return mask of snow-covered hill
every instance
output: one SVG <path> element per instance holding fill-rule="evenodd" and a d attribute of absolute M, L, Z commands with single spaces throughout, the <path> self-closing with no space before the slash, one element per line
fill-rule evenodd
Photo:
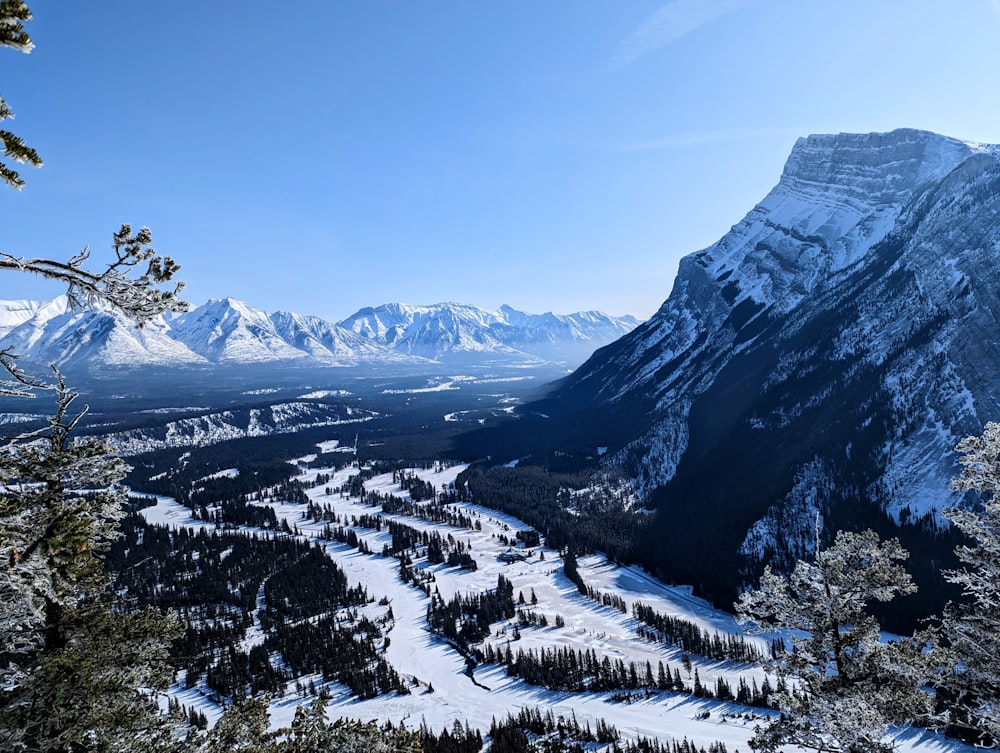
<path fill-rule="evenodd" d="M 676 545 L 676 577 L 699 582 L 694 563 L 683 565 L 685 556 L 708 549 L 719 552 L 719 570 L 730 572 L 724 593 L 738 581 L 741 556 L 750 569 L 769 559 L 786 564 L 811 550 L 816 512 L 831 530 L 892 519 L 901 523 L 954 502 L 948 480 L 957 472 L 953 448 L 959 438 L 980 431 L 985 420 L 1000 420 L 1000 334 L 997 299 L 1000 281 L 1000 150 L 911 129 L 888 133 L 810 136 L 797 142 L 776 187 L 716 244 L 683 259 L 672 293 L 653 318 L 587 361 L 537 410 L 570 423 L 585 409 L 592 418 L 589 443 L 612 446 L 612 456 L 665 514 L 661 525 L 665 551 Z"/>
<path fill-rule="evenodd" d="M 144 366 L 188 366 L 278 364 L 305 366 L 431 366 L 433 361 L 453 361 L 462 356 L 464 363 L 531 363 L 561 361 L 581 362 L 596 348 L 630 330 L 637 323 L 631 317 L 613 318 L 594 311 L 562 316 L 525 314 L 506 307 L 497 313 L 455 303 L 421 307 L 394 304 L 363 310 L 339 325 L 316 317 L 286 312 L 268 313 L 231 298 L 213 300 L 182 315 L 158 318 L 139 331 L 119 313 L 100 308 L 70 311 L 64 297 L 49 302 L 13 301 L 0 302 L 0 340 L 29 361 L 63 367 Z"/>
<path fill-rule="evenodd" d="M 148 427 L 125 429 L 103 435 L 115 452 L 127 456 L 169 448 L 212 445 L 229 440 L 289 433 L 324 426 L 339 426 L 369 421 L 379 415 L 372 411 L 356 407 L 310 401 L 297 401 L 254 407 L 240 407 L 219 411 L 192 411 L 186 416 Z"/>

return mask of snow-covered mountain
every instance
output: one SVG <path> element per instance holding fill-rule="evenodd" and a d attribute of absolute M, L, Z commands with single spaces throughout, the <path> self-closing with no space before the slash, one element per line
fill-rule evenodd
<path fill-rule="evenodd" d="M 368 363 L 383 365 L 418 363 L 418 359 L 410 358 L 374 344 L 348 330 L 315 317 L 285 312 L 268 313 L 231 298 L 211 301 L 170 321 L 171 335 L 212 364 L 249 364 L 275 362 L 298 363 L 331 366 L 355 366 Z"/>
<path fill-rule="evenodd" d="M 158 319 L 139 329 L 119 312 L 94 308 L 72 312 L 64 297 L 45 303 L 23 302 L 0 302 L 0 339 L 5 347 L 31 361 L 44 365 L 53 364 L 59 366 L 94 364 L 113 366 L 151 365 L 158 366 L 206 365 L 207 360 L 172 337 L 170 328 L 164 320 Z"/>
<path fill-rule="evenodd" d="M 497 312 L 462 304 L 444 303 L 422 306 L 393 303 L 361 310 L 339 323 L 344 327 L 395 350 L 438 360 L 446 360 L 485 354 L 505 356 L 532 356 L 545 359 L 582 359 L 599 347 L 634 329 L 638 322 L 632 316 L 612 317 L 597 311 L 582 312 L 566 315 L 524 313 L 504 304 Z"/>
<path fill-rule="evenodd" d="M 536 409 L 570 425 L 585 411 L 593 419 L 581 440 L 612 447 L 613 462 L 626 469 L 661 513 L 655 527 L 665 551 L 674 550 L 670 573 L 684 582 L 705 583 L 697 555 L 712 552 L 723 575 L 705 589 L 731 593 L 743 567 L 755 570 L 763 560 L 787 564 L 812 548 L 816 512 L 828 528 L 904 524 L 955 502 L 948 480 L 957 473 L 953 445 L 1000 415 L 1000 148 L 970 143 L 911 129 L 888 133 L 811 136 L 797 141 L 777 186 L 716 244 L 683 259 L 671 294 L 653 318 L 592 357 Z"/>
<path fill-rule="evenodd" d="M 156 319 L 139 330 L 117 312 L 103 309 L 69 310 L 64 297 L 45 303 L 25 301 L 0 302 L 0 341 L 30 362 L 68 367 L 141 366 L 220 366 L 274 364 L 305 366 L 434 366 L 433 362 L 465 355 L 467 362 L 504 362 L 527 363 L 575 358 L 578 364 L 594 349 L 636 326 L 632 317 L 616 319 L 594 312 L 564 316 L 524 314 L 505 307 L 501 314 L 458 304 L 418 307 L 396 304 L 363 310 L 342 324 L 333 324 L 317 317 L 285 312 L 268 313 L 231 298 L 213 300 L 182 315 Z"/>
<path fill-rule="evenodd" d="M 171 321 L 171 329 L 175 338 L 194 351 L 213 363 L 254 363 L 285 360 L 295 360 L 306 357 L 307 353 L 290 345 L 278 334 L 266 312 L 251 307 L 231 298 L 213 300 Z"/>
<path fill-rule="evenodd" d="M 7 301 L 0 305 L 0 337 L 4 336 L 14 328 L 37 316 L 42 309 L 48 309 L 45 318 L 50 318 L 65 313 L 68 301 L 64 296 L 54 300 L 45 302 L 25 300 Z"/>

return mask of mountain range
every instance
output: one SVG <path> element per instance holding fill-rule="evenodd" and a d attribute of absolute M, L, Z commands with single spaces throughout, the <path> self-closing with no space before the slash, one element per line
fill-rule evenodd
<path fill-rule="evenodd" d="M 874 527 L 908 539 L 916 549 L 940 531 L 939 510 L 962 501 L 950 492 L 950 479 L 958 474 L 954 445 L 1000 415 L 1000 148 L 905 129 L 884 133 L 810 136 L 797 141 L 775 188 L 718 242 L 683 259 L 670 296 L 651 319 L 599 351 L 524 415 L 545 414 L 554 436 L 573 436 L 580 445 L 609 447 L 607 462 L 625 472 L 658 514 L 649 534 L 663 553 L 660 576 L 689 584 L 724 602 L 766 562 L 787 566 L 815 549 L 817 518 L 827 536 L 839 528 Z M 940 567 L 926 560 L 915 567 Z"/>
<path fill-rule="evenodd" d="M 524 313 L 504 304 L 498 311 L 488 311 L 464 304 L 446 303 L 427 306 L 413 306 L 397 303 L 362 309 L 339 325 L 398 352 L 437 360 L 445 354 L 475 358 L 492 355 L 519 357 L 526 353 L 537 357 L 581 362 L 600 344 L 606 344 L 634 329 L 638 322 L 633 316 L 612 317 L 595 310 L 565 315 Z"/>
<path fill-rule="evenodd" d="M 329 367 L 386 366 L 422 367 L 459 363 L 564 363 L 577 366 L 596 348 L 633 329 L 638 323 L 633 317 L 611 317 L 595 311 L 566 315 L 524 313 L 504 305 L 499 311 L 488 311 L 464 304 L 444 303 L 428 306 L 393 304 L 363 309 L 337 325 L 317 317 L 285 312 L 268 313 L 231 298 L 212 300 L 184 314 L 161 317 L 139 330 L 118 312 L 97 307 L 71 311 L 64 297 L 47 302 L 17 301 L 0 302 L 0 341 L 30 363 L 78 368 L 161 366 L 165 367 L 276 364 Z"/>

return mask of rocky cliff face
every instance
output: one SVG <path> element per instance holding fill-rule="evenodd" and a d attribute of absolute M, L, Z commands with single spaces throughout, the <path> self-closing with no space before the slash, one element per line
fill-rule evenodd
<path fill-rule="evenodd" d="M 710 549 L 733 564 L 733 582 L 766 560 L 785 565 L 812 549 L 817 512 L 830 529 L 887 521 L 905 525 L 955 502 L 949 491 L 956 441 L 1000 417 L 1000 293 L 1000 150 L 910 129 L 884 134 L 812 136 L 797 142 L 777 186 L 715 245 L 684 258 L 670 296 L 653 318 L 596 355 L 560 385 L 543 409 L 554 415 L 583 410 L 605 412 L 611 425 L 635 427 L 621 435 L 612 461 L 627 469 L 673 530 L 691 532 L 667 537 L 682 552 Z"/>

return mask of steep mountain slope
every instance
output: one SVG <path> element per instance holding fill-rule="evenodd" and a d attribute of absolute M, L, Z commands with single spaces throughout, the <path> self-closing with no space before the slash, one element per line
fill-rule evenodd
<path fill-rule="evenodd" d="M 507 346 L 500 332 L 507 325 L 499 314 L 463 304 L 447 303 L 425 306 L 392 303 L 360 310 L 338 324 L 396 350 L 435 359 L 448 355 L 480 353 L 494 353 L 512 356 L 519 355 L 514 348 Z"/>
<path fill-rule="evenodd" d="M 0 303 L 0 337 L 4 336 L 18 326 L 42 314 L 46 319 L 67 312 L 68 301 L 64 296 L 51 301 L 45 302 L 25 300 L 5 301 Z"/>
<path fill-rule="evenodd" d="M 567 423 L 584 410 L 601 417 L 600 429 L 579 441 L 617 445 L 612 461 L 626 468 L 659 511 L 651 536 L 664 551 L 664 574 L 698 584 L 711 595 L 732 595 L 738 583 L 767 560 L 786 565 L 813 547 L 815 516 L 821 514 L 827 529 L 908 522 L 953 502 L 948 481 L 956 471 L 952 449 L 961 436 L 980 431 L 983 421 L 1000 419 L 999 314 L 1000 310 L 1000 153 L 995 147 L 970 144 L 925 132 L 901 130 L 886 134 L 813 136 L 797 142 L 776 188 L 718 243 L 683 260 L 670 296 L 652 319 L 595 355 L 536 409 Z"/>
<path fill-rule="evenodd" d="M 613 340 L 634 328 L 638 322 L 632 317 L 611 317 L 600 312 L 582 312 L 566 315 L 524 313 L 504 304 L 499 311 L 490 311 L 463 304 L 445 303 L 423 306 L 394 303 L 361 310 L 339 323 L 343 327 L 397 350 L 438 360 L 466 359 L 473 354 L 490 354 L 515 358 L 567 359 L 581 361 L 596 348 Z"/>
<path fill-rule="evenodd" d="M 286 312 L 276 312 L 268 316 L 275 330 L 282 339 L 318 362 L 329 365 L 352 366 L 366 363 L 399 364 L 413 364 L 418 360 L 385 348 L 344 328 L 317 317 Z"/>
<path fill-rule="evenodd" d="M 633 316 L 613 317 L 598 311 L 587 311 L 564 315 L 559 315 L 549 312 L 542 314 L 531 314 L 517 310 L 507 305 L 502 305 L 499 310 L 510 327 L 511 338 L 507 343 L 525 350 L 561 354 L 568 358 L 584 357 L 589 356 L 596 346 L 611 342 L 634 329 L 639 323 Z"/>

